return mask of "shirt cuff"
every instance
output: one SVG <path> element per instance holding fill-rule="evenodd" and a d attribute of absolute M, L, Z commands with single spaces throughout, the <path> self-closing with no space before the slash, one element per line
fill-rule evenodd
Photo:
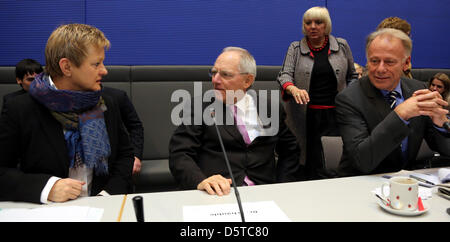
<path fill-rule="evenodd" d="M 52 176 L 47 182 L 47 183 L 41 193 L 40 200 L 40 202 L 44 204 L 48 204 L 49 203 L 48 198 L 48 196 L 53 186 L 56 182 L 57 181 L 62 178 Z"/>
<path fill-rule="evenodd" d="M 439 131 L 443 133 L 449 133 L 445 128 L 441 127 L 439 127 L 433 124 L 435 128 Z"/>
<path fill-rule="evenodd" d="M 110 196 L 110 194 L 104 190 L 101 191 L 101 192 L 96 195 L 98 196 Z"/>
<path fill-rule="evenodd" d="M 399 115 L 400 120 L 402 120 L 405 125 L 409 125 L 410 121 L 409 121 L 402 119 Z"/>

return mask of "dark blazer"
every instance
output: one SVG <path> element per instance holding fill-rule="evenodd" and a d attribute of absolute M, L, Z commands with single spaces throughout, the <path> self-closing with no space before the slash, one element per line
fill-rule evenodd
<path fill-rule="evenodd" d="M 6 103 L 7 111 L 0 119 L 0 200 L 21 201 L 40 203 L 40 194 L 51 175 L 67 179 L 69 171 L 69 160 L 62 127 L 60 123 L 54 118 L 46 107 L 36 101 L 28 93 L 16 97 Z M 92 181 L 91 194 L 95 195 L 104 190 L 111 194 L 124 194 L 129 192 L 131 187 L 131 176 L 134 158 L 128 136 L 120 117 L 119 107 L 111 97 L 104 96 L 107 109 L 104 113 L 111 149 L 111 154 L 108 161 L 109 176 L 94 176 Z"/>
<path fill-rule="evenodd" d="M 103 94 L 109 96 L 113 97 L 117 102 L 119 106 L 122 120 L 129 134 L 131 143 L 133 147 L 135 156 L 142 160 L 143 156 L 144 134 L 144 130 L 142 122 L 141 122 L 135 109 L 126 92 L 122 90 L 108 87 L 103 87 Z"/>
<path fill-rule="evenodd" d="M 415 162 L 421 144 L 424 138 L 430 148 L 444 155 L 450 155 L 450 134 L 439 132 L 434 126 L 430 118 L 426 116 L 419 116 L 410 119 L 407 126 L 390 107 L 379 90 L 372 85 L 367 76 L 354 83 L 337 95 L 336 100 L 337 121 L 339 125 L 344 144 L 343 156 L 338 169 L 339 174 L 345 176 L 350 175 L 371 174 L 398 171 L 402 169 L 411 169 L 416 166 Z M 412 96 L 414 91 L 426 88 L 424 83 L 413 79 L 401 78 L 401 85 L 402 91 L 405 100 Z M 407 162 L 402 162 L 401 145 L 402 140 L 408 136 Z"/>
<path fill-rule="evenodd" d="M 285 124 L 285 114 L 283 107 L 279 104 L 279 130 L 277 134 L 272 136 L 259 136 L 247 147 L 236 125 L 218 125 L 218 126 L 237 185 L 241 186 L 246 175 L 256 184 L 262 184 L 295 181 L 299 166 L 298 160 L 300 151 L 294 136 Z M 187 125 L 181 124 L 174 132 L 169 145 L 169 161 L 170 169 L 177 182 L 185 189 L 196 189 L 198 184 L 205 179 L 216 174 L 220 174 L 226 178 L 230 178 L 221 148 L 215 126 L 205 124 L 203 120 L 201 125 Z M 225 121 L 228 115 L 229 120 L 233 120 L 232 114 L 225 111 L 225 105 L 219 104 L 223 106 Z M 203 103 L 203 112 L 212 103 Z M 270 108 L 270 101 L 259 98 L 259 102 L 267 102 Z M 270 118 L 271 113 L 269 109 L 268 113 Z M 275 152 L 278 156 L 277 163 Z"/>
<path fill-rule="evenodd" d="M 5 103 L 16 96 L 23 95 L 21 94 L 27 93 L 24 89 L 20 89 L 20 90 L 10 93 L 7 94 L 3 96 L 3 103 L 1 113 L 2 114 L 6 112 Z"/>

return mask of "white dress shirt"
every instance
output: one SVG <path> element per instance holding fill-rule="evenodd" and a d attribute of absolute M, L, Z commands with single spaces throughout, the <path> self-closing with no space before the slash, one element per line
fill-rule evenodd
<path fill-rule="evenodd" d="M 261 120 L 258 115 L 256 103 L 252 96 L 246 92 L 243 98 L 242 98 L 236 102 L 237 110 L 237 114 L 241 119 L 245 125 L 247 132 L 251 142 L 257 137 L 264 135 L 264 131 Z M 231 104 L 230 110 L 233 110 Z"/>

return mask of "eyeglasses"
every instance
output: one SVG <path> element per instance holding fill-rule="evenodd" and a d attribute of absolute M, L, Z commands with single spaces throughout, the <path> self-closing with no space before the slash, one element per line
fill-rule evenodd
<path fill-rule="evenodd" d="M 233 78 L 236 75 L 241 74 L 239 75 L 250 74 L 247 72 L 242 72 L 235 74 L 230 72 L 219 70 L 213 68 L 209 70 L 209 76 L 211 77 L 215 77 L 216 74 L 218 74 L 223 78 L 228 80 Z"/>

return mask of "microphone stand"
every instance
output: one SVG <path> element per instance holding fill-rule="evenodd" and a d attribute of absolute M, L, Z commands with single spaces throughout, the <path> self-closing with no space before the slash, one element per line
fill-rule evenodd
<path fill-rule="evenodd" d="M 218 128 L 216 123 L 215 116 L 215 112 L 216 111 L 212 110 L 211 115 L 213 118 L 214 124 L 219 140 L 224 156 L 227 167 L 232 181 L 232 183 L 237 201 L 241 217 L 242 222 L 245 222 L 245 219 L 241 201 L 240 198 L 240 197 L 236 184 L 233 173 L 232 172 L 229 160 L 228 160 L 223 142 Z"/>

